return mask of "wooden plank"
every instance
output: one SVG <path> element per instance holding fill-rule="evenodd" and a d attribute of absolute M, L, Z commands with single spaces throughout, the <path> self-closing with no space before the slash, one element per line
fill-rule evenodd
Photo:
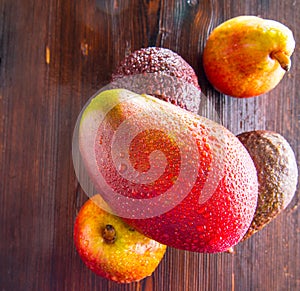
<path fill-rule="evenodd" d="M 102 86 L 109 82 L 111 73 L 126 54 L 138 48 L 156 45 L 172 49 L 188 61 L 198 74 L 200 85 L 211 106 L 201 109 L 201 113 L 222 123 L 236 134 L 249 130 L 265 128 L 279 132 L 289 141 L 295 152 L 299 165 L 300 149 L 300 139 L 299 68 L 299 47 L 292 58 L 292 69 L 275 89 L 269 93 L 255 98 L 237 100 L 214 91 L 205 78 L 202 66 L 201 56 L 207 36 L 215 26 L 227 19 L 242 14 L 251 14 L 274 19 L 284 23 L 294 31 L 296 40 L 300 38 L 300 8 L 294 0 L 255 1 L 159 0 L 90 1 L 28 0 L 18 1 L 0 0 L 0 224 L 0 290 L 300 290 L 300 231 L 299 190 L 287 210 L 263 230 L 247 241 L 238 245 L 233 254 L 199 254 L 169 248 L 165 257 L 153 275 L 139 283 L 120 285 L 96 276 L 86 268 L 79 258 L 73 243 L 73 225 L 77 212 L 87 198 L 79 186 L 73 168 L 71 154 L 73 129 L 78 115 L 85 102 Z"/>

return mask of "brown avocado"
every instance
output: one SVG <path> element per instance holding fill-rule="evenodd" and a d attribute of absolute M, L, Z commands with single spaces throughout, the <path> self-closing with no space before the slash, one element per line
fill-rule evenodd
<path fill-rule="evenodd" d="M 242 240 L 245 240 L 261 229 L 277 216 L 280 212 L 286 208 L 292 199 L 296 190 L 298 178 L 298 169 L 294 153 L 291 147 L 284 137 L 277 133 L 270 131 L 260 130 L 243 133 L 237 136 L 238 138 L 247 149 L 254 162 L 257 172 L 259 186 L 258 191 L 258 201 L 256 211 L 252 222 L 249 229 Z"/>
<path fill-rule="evenodd" d="M 139 94 L 145 93 L 174 104 L 192 112 L 197 113 L 199 109 L 201 91 L 198 83 L 198 79 L 194 70 L 181 56 L 169 49 L 157 47 L 147 47 L 135 51 L 127 56 L 120 64 L 115 71 L 112 76 L 113 87 L 127 89 Z"/>

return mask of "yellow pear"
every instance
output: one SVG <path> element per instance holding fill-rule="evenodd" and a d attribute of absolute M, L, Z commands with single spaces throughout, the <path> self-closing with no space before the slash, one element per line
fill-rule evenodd
<path fill-rule="evenodd" d="M 291 62 L 290 58 L 295 48 L 295 42 L 292 31 L 283 24 L 274 20 L 263 19 L 255 16 L 238 16 L 223 23 L 214 29 L 210 35 L 205 46 L 203 56 L 203 64 L 206 75 L 208 79 L 215 89 L 225 94 L 235 97 L 250 97 L 260 95 L 269 91 L 277 85 L 291 66 Z"/>

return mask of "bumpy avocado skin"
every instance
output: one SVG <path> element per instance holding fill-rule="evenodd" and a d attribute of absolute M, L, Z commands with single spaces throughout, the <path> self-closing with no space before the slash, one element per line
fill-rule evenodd
<path fill-rule="evenodd" d="M 127 89 L 139 94 L 148 94 L 181 107 L 193 113 L 197 113 L 200 105 L 201 91 L 198 82 L 198 78 L 193 68 L 179 55 L 169 49 L 158 47 L 148 47 L 137 50 L 125 57 L 112 75 L 112 88 L 122 88 Z"/>
<path fill-rule="evenodd" d="M 249 229 L 242 240 L 244 240 L 248 238 L 268 224 L 272 220 L 284 209 L 286 208 L 291 201 L 296 191 L 298 178 L 298 169 L 294 153 L 291 147 L 284 137 L 277 133 L 270 131 L 260 130 L 243 133 L 237 136 L 248 151 L 254 162 L 257 171 L 259 187 L 258 190 L 258 199 L 257 208 L 252 222 Z"/>

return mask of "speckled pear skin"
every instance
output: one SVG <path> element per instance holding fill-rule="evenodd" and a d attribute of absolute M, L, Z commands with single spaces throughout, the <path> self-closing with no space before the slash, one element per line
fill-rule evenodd
<path fill-rule="evenodd" d="M 278 133 L 272 131 L 262 130 L 255 131 L 245 132 L 237 136 L 248 151 L 253 160 L 257 170 L 259 187 L 258 190 L 258 202 L 256 211 L 252 222 L 249 229 L 242 240 L 244 240 L 248 238 L 258 231 L 265 227 L 270 222 L 289 205 L 295 193 L 298 180 L 298 171 L 296 159 L 293 150 L 285 138 Z"/>
<path fill-rule="evenodd" d="M 113 74 L 112 79 L 114 86 L 121 88 L 125 88 L 140 94 L 146 94 L 151 95 L 181 107 L 192 112 L 197 113 L 199 109 L 201 93 L 197 76 L 194 70 L 181 56 L 169 49 L 158 47 L 148 47 L 137 50 L 130 54 L 122 61 Z"/>
<path fill-rule="evenodd" d="M 257 175 L 253 162 L 246 149 L 234 135 L 222 126 L 208 119 L 191 113 L 181 108 L 148 95 L 139 95 L 124 89 L 115 89 L 102 92 L 91 101 L 81 119 L 82 131 L 80 135 L 81 153 L 83 157 L 89 157 L 87 140 L 84 133 L 90 128 L 84 125 L 92 112 L 96 115 L 102 111 L 102 104 L 107 104 L 127 95 L 132 98 L 127 102 L 121 102 L 106 114 L 93 139 L 93 150 L 97 164 L 87 164 L 87 169 L 96 188 L 101 186 L 99 171 L 103 176 L 108 186 L 121 194 L 116 199 L 110 200 L 111 196 L 103 193 L 103 197 L 113 210 L 129 224 L 145 235 L 163 244 L 177 248 L 191 251 L 212 253 L 225 251 L 239 242 L 249 228 L 255 211 L 257 200 Z M 139 183 L 134 180 L 125 180 L 122 167 L 116 166 L 112 156 L 113 143 L 116 139 L 116 132 L 126 120 L 126 134 L 132 130 L 142 129 L 132 140 L 129 148 L 118 149 L 117 156 L 129 152 L 130 161 L 137 173 L 146 173 L 151 170 L 150 155 L 158 164 L 164 155 L 167 165 L 161 175 L 154 181 Z M 133 208 L 129 202 L 131 198 L 147 203 L 141 208 Z M 173 194 L 167 199 L 158 202 L 153 198 L 162 197 L 168 192 Z M 156 212 L 174 201 L 178 201 L 171 208 L 159 213 Z M 151 156 L 156 149 L 162 155 Z M 197 155 L 189 156 L 194 151 Z M 93 128 L 97 125 L 87 124 Z M 216 179 L 214 174 L 220 173 Z M 92 116 L 89 122 L 94 122 Z"/>

